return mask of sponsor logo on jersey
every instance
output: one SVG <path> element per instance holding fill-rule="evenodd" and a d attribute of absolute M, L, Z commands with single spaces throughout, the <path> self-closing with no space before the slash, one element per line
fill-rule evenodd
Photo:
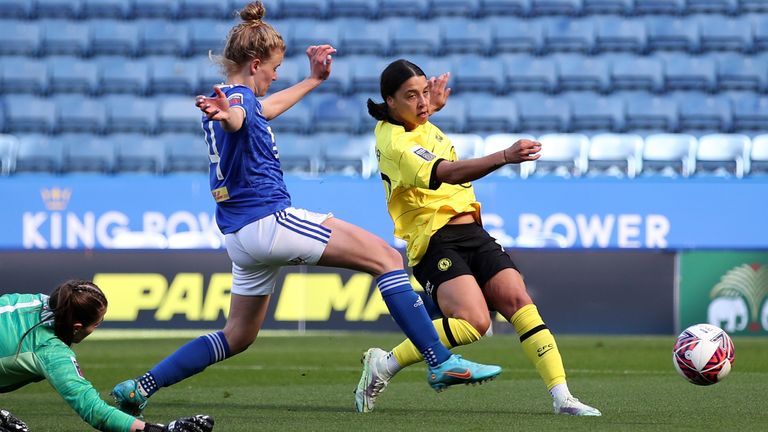
<path fill-rule="evenodd" d="M 229 96 L 228 97 L 228 101 L 229 99 L 230 106 L 235 105 L 242 105 L 243 103 L 243 95 L 240 93 L 235 93 Z"/>
<path fill-rule="evenodd" d="M 71 356 L 70 355 L 70 359 L 72 363 L 75 368 L 77 373 L 81 378 L 85 378 L 79 365 L 75 357 Z"/>
<path fill-rule="evenodd" d="M 411 150 L 412 152 L 424 160 L 428 162 L 429 162 L 435 159 L 436 157 L 435 155 L 422 147 L 418 146 L 414 146 Z"/>
<path fill-rule="evenodd" d="M 215 189 L 211 191 L 213 197 L 216 202 L 222 202 L 228 200 L 230 197 L 228 193 L 228 191 L 226 187 L 220 187 L 222 188 Z"/>
<path fill-rule="evenodd" d="M 447 271 L 452 265 L 452 261 L 448 258 L 443 258 L 438 261 L 437 266 L 440 271 Z"/>

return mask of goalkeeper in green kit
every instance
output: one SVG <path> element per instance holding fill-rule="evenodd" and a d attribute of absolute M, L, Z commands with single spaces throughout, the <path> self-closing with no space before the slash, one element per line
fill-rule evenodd
<path fill-rule="evenodd" d="M 7 393 L 30 383 L 47 380 L 73 410 L 87 423 L 99 431 L 130 432 L 210 432 L 213 428 L 213 420 L 210 416 L 199 415 L 177 419 L 166 425 L 148 423 L 126 414 L 104 402 L 95 388 L 83 375 L 70 346 L 81 341 L 95 330 L 102 321 L 107 309 L 107 300 L 103 293 L 93 282 L 70 280 L 60 285 L 49 296 L 42 294 L 8 294 L 0 296 L 0 393 Z M 25 423 L 6 410 L 0 409 L 0 432 L 13 431 L 25 432 L 29 430 Z"/>

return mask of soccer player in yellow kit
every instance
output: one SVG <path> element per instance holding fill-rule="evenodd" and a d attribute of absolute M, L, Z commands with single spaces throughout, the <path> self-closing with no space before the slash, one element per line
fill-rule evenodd
<path fill-rule="evenodd" d="M 386 195 L 389 213 L 394 223 L 395 235 L 407 242 L 407 255 L 414 275 L 439 307 L 445 318 L 433 322 L 443 342 L 449 348 L 478 341 L 490 326 L 489 307 L 504 316 L 515 328 L 527 357 L 535 366 L 552 396 L 555 413 L 582 416 L 601 416 L 600 411 L 581 402 L 570 394 L 562 361 L 556 342 L 529 296 L 522 278 L 511 258 L 481 226 L 481 205 L 476 199 L 470 182 L 481 178 L 504 165 L 538 159 L 541 143 L 522 139 L 502 151 L 478 158 L 459 161 L 449 138 L 428 120 L 430 115 L 443 107 L 450 93 L 447 87 L 448 73 L 428 80 L 419 67 L 405 60 L 397 60 L 386 67 L 381 76 L 381 93 L 384 103 L 367 102 L 369 113 L 379 121 L 375 128 L 377 157 Z M 373 410 L 376 399 L 399 370 L 420 361 L 419 353 L 407 339 L 388 353 L 378 348 L 370 348 L 363 357 L 363 373 L 356 392 L 356 410 L 362 413 Z"/>

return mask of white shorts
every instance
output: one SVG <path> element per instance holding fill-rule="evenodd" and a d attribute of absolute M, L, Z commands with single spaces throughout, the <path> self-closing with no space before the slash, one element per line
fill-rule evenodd
<path fill-rule="evenodd" d="M 322 214 L 291 207 L 253 222 L 234 233 L 225 235 L 225 243 L 228 254 L 233 263 L 232 271 L 233 279 L 231 293 L 249 296 L 268 295 L 273 293 L 280 267 L 288 265 L 315 264 L 319 261 L 331 236 L 331 230 L 319 224 L 332 217 L 332 213 Z"/>

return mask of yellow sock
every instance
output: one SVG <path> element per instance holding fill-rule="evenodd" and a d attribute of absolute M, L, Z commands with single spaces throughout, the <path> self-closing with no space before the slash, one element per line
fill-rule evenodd
<path fill-rule="evenodd" d="M 479 340 L 481 336 L 477 330 L 465 320 L 454 318 L 445 318 L 432 321 L 443 345 L 450 349 L 456 346 L 465 345 Z M 392 350 L 394 356 L 400 366 L 404 367 L 423 361 L 423 356 L 409 339 L 406 339 Z"/>
<path fill-rule="evenodd" d="M 521 308 L 511 317 L 510 321 L 520 338 L 523 350 L 529 360 L 532 362 L 549 390 L 556 385 L 566 383 L 566 377 L 561 357 L 554 338 L 539 314 L 537 308 L 533 303 Z"/>

